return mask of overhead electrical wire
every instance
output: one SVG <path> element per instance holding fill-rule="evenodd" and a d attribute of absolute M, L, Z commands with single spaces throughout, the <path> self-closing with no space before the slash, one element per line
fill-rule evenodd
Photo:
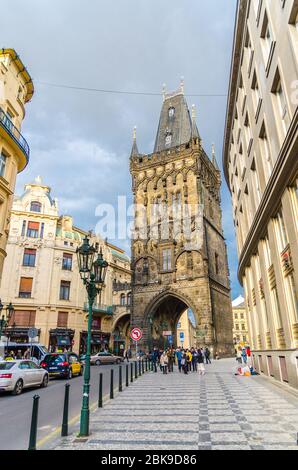
<path fill-rule="evenodd" d="M 128 91 L 124 90 L 116 90 L 104 89 L 85 87 L 70 85 L 51 83 L 40 81 L 35 81 L 35 83 L 40 85 L 58 88 L 71 89 L 71 90 L 84 91 L 111 94 L 136 95 L 147 96 L 163 96 L 163 93 L 149 92 Z M 227 97 L 227 94 L 210 94 L 186 93 L 185 96 L 190 97 Z"/>

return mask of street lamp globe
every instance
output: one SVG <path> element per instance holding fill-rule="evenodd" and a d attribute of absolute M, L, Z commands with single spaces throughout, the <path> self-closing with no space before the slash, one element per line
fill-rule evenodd
<path fill-rule="evenodd" d="M 81 278 L 85 281 L 89 276 L 92 269 L 93 263 L 94 258 L 96 250 L 94 247 L 90 245 L 89 240 L 86 235 L 83 241 L 83 244 L 79 247 L 78 247 L 76 251 L 77 255 L 79 270 Z"/>
<path fill-rule="evenodd" d="M 100 248 L 100 252 L 98 254 L 97 258 L 93 264 L 92 268 L 92 272 L 94 275 L 94 281 L 98 289 L 99 288 L 100 289 L 104 283 L 108 266 L 108 263 L 103 258 L 102 250 Z"/>

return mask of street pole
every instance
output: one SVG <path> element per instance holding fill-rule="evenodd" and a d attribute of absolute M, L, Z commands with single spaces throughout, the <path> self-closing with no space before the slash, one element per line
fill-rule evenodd
<path fill-rule="evenodd" d="M 92 322 L 93 304 L 97 294 L 96 287 L 91 275 L 90 283 L 87 285 L 88 295 L 88 301 L 89 305 L 88 312 L 88 322 L 87 341 L 86 356 L 85 360 L 84 377 L 83 394 L 81 414 L 80 427 L 80 436 L 84 437 L 89 435 L 89 417 L 90 413 L 89 406 L 90 379 L 90 366 L 91 344 L 91 334 Z"/>

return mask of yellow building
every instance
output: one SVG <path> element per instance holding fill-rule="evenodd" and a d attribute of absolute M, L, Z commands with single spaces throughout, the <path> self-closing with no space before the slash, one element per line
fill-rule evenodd
<path fill-rule="evenodd" d="M 245 300 L 242 296 L 237 297 L 239 298 L 234 299 L 232 303 L 233 319 L 233 337 L 235 348 L 239 347 L 243 347 L 249 344 L 249 339 L 247 319 Z"/>
<path fill-rule="evenodd" d="M 10 213 L 15 187 L 17 173 L 23 171 L 29 160 L 29 148 L 28 144 L 20 132 L 22 122 L 25 116 L 25 105 L 32 97 L 34 89 L 32 81 L 30 76 L 16 52 L 12 49 L 0 49 L 0 283 L 1 281 L 4 260 L 6 256 L 6 247 L 9 230 Z"/>
<path fill-rule="evenodd" d="M 0 297 L 4 303 L 13 302 L 15 312 L 5 333 L 11 342 L 28 342 L 28 329 L 35 326 L 39 333 L 35 339 L 48 348 L 71 347 L 76 352 L 84 352 L 86 347 L 88 307 L 86 290 L 80 278 L 77 262 L 76 250 L 88 233 L 73 225 L 72 216 L 59 216 L 57 200 L 52 198 L 50 188 L 42 183 L 40 176 L 34 182 L 25 186 L 25 192 L 19 197 L 15 197 L 11 213 L 11 221 L 7 249 L 7 256 L 4 266 Z M 104 257 L 109 263 L 105 284 L 101 296 L 94 304 L 92 330 L 92 350 L 97 351 L 110 345 L 114 322 L 121 313 L 117 310 L 121 295 L 125 293 L 127 302 L 127 291 L 123 288 L 114 294 L 113 285 L 117 280 L 130 283 L 130 260 L 121 249 L 111 245 L 97 236 L 91 234 L 91 243 L 96 243 L 102 248 Z"/>
<path fill-rule="evenodd" d="M 181 315 L 179 322 L 178 320 L 177 329 L 177 345 L 178 347 L 182 347 L 187 349 L 196 346 L 196 338 L 195 340 L 196 329 L 191 320 L 189 316 L 188 310 L 184 310 L 186 311 Z"/>

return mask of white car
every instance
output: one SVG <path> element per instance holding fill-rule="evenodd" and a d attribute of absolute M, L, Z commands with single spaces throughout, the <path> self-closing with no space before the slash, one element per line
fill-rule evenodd
<path fill-rule="evenodd" d="M 32 387 L 47 387 L 49 378 L 48 376 L 48 372 L 30 360 L 13 360 L 9 361 L 0 361 L 0 391 L 10 391 L 14 395 L 18 395 L 22 393 L 23 388 Z"/>

